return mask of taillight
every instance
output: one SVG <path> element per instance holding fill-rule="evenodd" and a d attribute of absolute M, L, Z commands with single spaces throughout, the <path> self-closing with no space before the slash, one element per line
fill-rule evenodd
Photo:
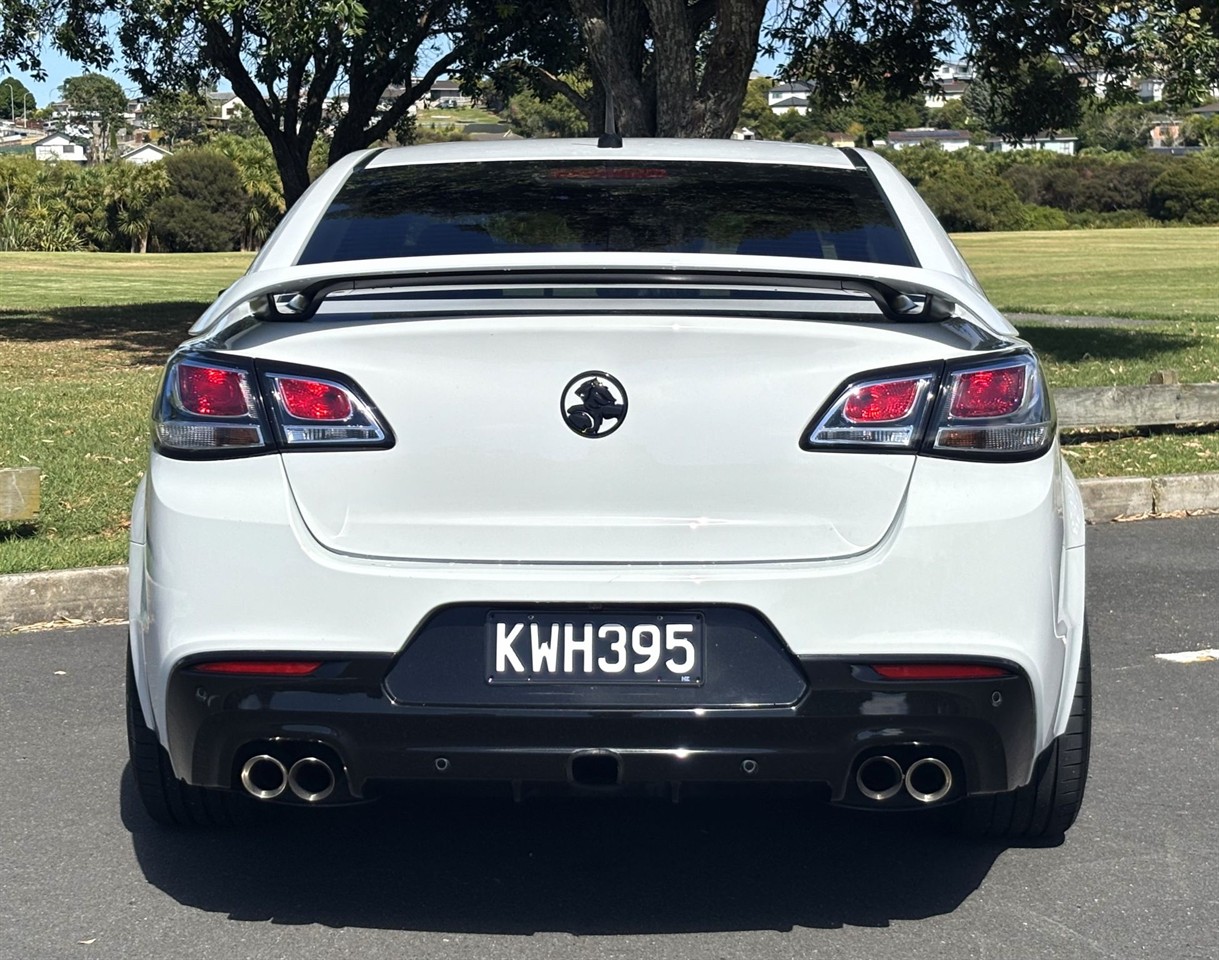
<path fill-rule="evenodd" d="M 947 372 L 943 393 L 926 446 L 930 452 L 988 457 L 1023 457 L 1040 454 L 1052 443 L 1055 435 L 1055 422 L 1048 391 L 1036 360 L 1028 354 L 1017 354 L 987 363 L 951 367 Z"/>
<path fill-rule="evenodd" d="M 185 355 L 170 362 L 153 418 L 154 440 L 157 448 L 165 452 L 203 456 L 220 456 L 263 450 L 268 446 L 252 371 L 244 367 L 201 356 Z"/>
<path fill-rule="evenodd" d="M 802 445 L 807 449 L 819 447 L 848 447 L 899 450 L 913 449 L 921 437 L 923 421 L 938 378 L 934 371 L 923 371 L 903 376 L 864 380 L 848 386 L 806 435 Z"/>
<path fill-rule="evenodd" d="M 375 408 L 354 384 L 334 373 L 309 369 L 267 370 L 245 358 L 185 352 L 170 360 L 153 416 L 154 443 L 160 452 L 177 457 L 227 457 L 286 448 L 387 447 L 393 444 L 392 436 Z"/>
<path fill-rule="evenodd" d="M 268 398 L 275 409 L 280 442 L 286 447 L 352 445 L 384 445 L 387 440 L 387 433 L 374 409 L 359 393 L 354 386 L 331 379 L 297 374 L 270 372 L 264 375 Z"/>
<path fill-rule="evenodd" d="M 960 418 L 975 418 L 1008 416 L 1017 410 L 1023 401 L 1026 381 L 1026 371 L 1023 365 L 969 371 L 954 375 L 949 406 L 949 415 Z"/>
<path fill-rule="evenodd" d="M 213 366 L 205 366 L 192 363 L 181 363 L 176 367 L 177 381 L 177 396 L 181 406 L 186 412 L 201 416 L 222 417 L 241 417 L 249 414 L 251 405 L 244 371 Z"/>
<path fill-rule="evenodd" d="M 333 384 L 320 381 L 286 377 L 282 377 L 277 380 L 285 410 L 289 415 L 303 420 L 318 421 L 339 421 L 347 419 L 352 411 L 352 404 L 345 390 Z"/>
<path fill-rule="evenodd" d="M 980 363 L 958 361 L 936 370 L 878 372 L 846 385 L 806 432 L 800 444 L 805 449 L 842 449 L 879 452 L 914 452 L 969 459 L 1025 459 L 1042 454 L 1053 441 L 1056 430 L 1050 398 L 1036 359 L 1022 352 Z"/>
<path fill-rule="evenodd" d="M 843 408 L 843 416 L 848 422 L 857 424 L 900 421 L 908 417 L 918 397 L 921 381 L 916 379 L 910 379 L 865 385 L 852 390 L 848 395 Z"/>

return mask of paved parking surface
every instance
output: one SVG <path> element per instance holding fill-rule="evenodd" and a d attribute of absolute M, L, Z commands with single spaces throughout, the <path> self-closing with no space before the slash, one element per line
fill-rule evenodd
<path fill-rule="evenodd" d="M 335 813 L 306 811 L 247 832 L 179 834 L 153 826 L 138 807 L 126 765 L 121 703 L 123 626 L 0 636 L 0 958 L 299 958 L 303 957 L 720 958 L 1138 958 L 1219 958 L 1219 663 L 1177 664 L 1155 659 L 1155 654 L 1219 646 L 1219 517 L 1106 525 L 1090 529 L 1090 587 L 1097 713 L 1092 776 L 1081 821 L 1058 848 L 1011 848 L 951 839 L 917 821 L 827 811 L 791 801 L 670 804 L 647 802 L 393 804 Z"/>

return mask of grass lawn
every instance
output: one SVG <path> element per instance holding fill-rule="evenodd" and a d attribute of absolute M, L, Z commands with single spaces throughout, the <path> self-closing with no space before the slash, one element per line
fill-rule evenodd
<path fill-rule="evenodd" d="M 37 465 L 43 469 L 42 512 L 36 526 L 0 525 L 0 574 L 121 562 L 125 559 L 128 510 L 147 452 L 147 417 L 163 361 L 208 302 L 247 268 L 247 254 L 177 255 L 7 254 L 0 302 L 0 466 Z M 1219 261 L 1219 228 L 1180 229 L 974 235 L 956 238 L 993 299 L 1004 309 L 1156 318 L 1158 322 L 1131 328 L 1062 328 L 1023 323 L 1020 330 L 1041 351 L 1054 386 L 1145 382 L 1150 371 L 1172 367 L 1188 382 L 1219 381 L 1219 306 L 1215 278 Z M 1067 455 L 1080 476 L 1093 476 L 1219 470 L 1219 435 L 1182 433 L 1070 444 Z"/>
<path fill-rule="evenodd" d="M 5 276 L 0 308 L 0 466 L 38 465 L 43 471 L 41 516 L 32 529 L 0 524 L 0 574 L 122 562 L 130 504 L 146 458 L 148 414 L 164 360 L 208 302 L 247 268 L 249 255 L 190 255 L 20 254 L 4 254 Z"/>
<path fill-rule="evenodd" d="M 1219 322 L 1219 227 L 962 234 L 953 237 L 994 304 L 1004 311 L 1057 314 Z"/>

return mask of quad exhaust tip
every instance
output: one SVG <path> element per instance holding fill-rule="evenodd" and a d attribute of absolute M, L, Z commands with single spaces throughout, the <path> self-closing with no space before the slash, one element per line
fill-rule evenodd
<path fill-rule="evenodd" d="M 265 754 L 259 754 L 246 761 L 241 770 L 240 777 L 243 787 L 250 795 L 262 800 L 275 799 L 283 793 L 288 782 L 288 775 L 284 764 L 275 757 Z"/>

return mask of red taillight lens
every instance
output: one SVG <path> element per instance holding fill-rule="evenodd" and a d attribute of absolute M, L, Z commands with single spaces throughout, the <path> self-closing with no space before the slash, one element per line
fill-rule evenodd
<path fill-rule="evenodd" d="M 859 387 L 850 393 L 843 408 L 843 417 L 851 423 L 883 423 L 901 420 L 909 415 L 918 397 L 921 380 L 917 379 L 903 380 L 870 384 Z"/>
<path fill-rule="evenodd" d="M 277 381 L 285 410 L 295 418 L 312 421 L 342 421 L 350 417 L 352 410 L 351 402 L 345 390 L 335 384 L 307 379 L 280 377 Z"/>
<path fill-rule="evenodd" d="M 263 661 L 248 660 L 244 661 L 217 661 L 195 664 L 192 669 L 207 673 L 231 675 L 269 676 L 293 677 L 312 674 L 322 665 L 323 661 Z"/>
<path fill-rule="evenodd" d="M 1010 671 L 993 665 L 965 663 L 911 663 L 909 664 L 874 664 L 870 667 L 882 678 L 890 680 L 958 680 L 997 678 L 1011 676 Z"/>
<path fill-rule="evenodd" d="M 195 415 L 214 417 L 243 417 L 249 413 L 249 404 L 243 382 L 243 373 L 239 370 L 182 363 L 177 366 L 178 398 L 183 410 Z"/>
<path fill-rule="evenodd" d="M 949 412 L 950 417 L 973 418 L 986 418 L 1007 416 L 1019 409 L 1024 399 L 1026 378 L 1024 365 L 1006 367 L 962 373 L 955 379 Z"/>

